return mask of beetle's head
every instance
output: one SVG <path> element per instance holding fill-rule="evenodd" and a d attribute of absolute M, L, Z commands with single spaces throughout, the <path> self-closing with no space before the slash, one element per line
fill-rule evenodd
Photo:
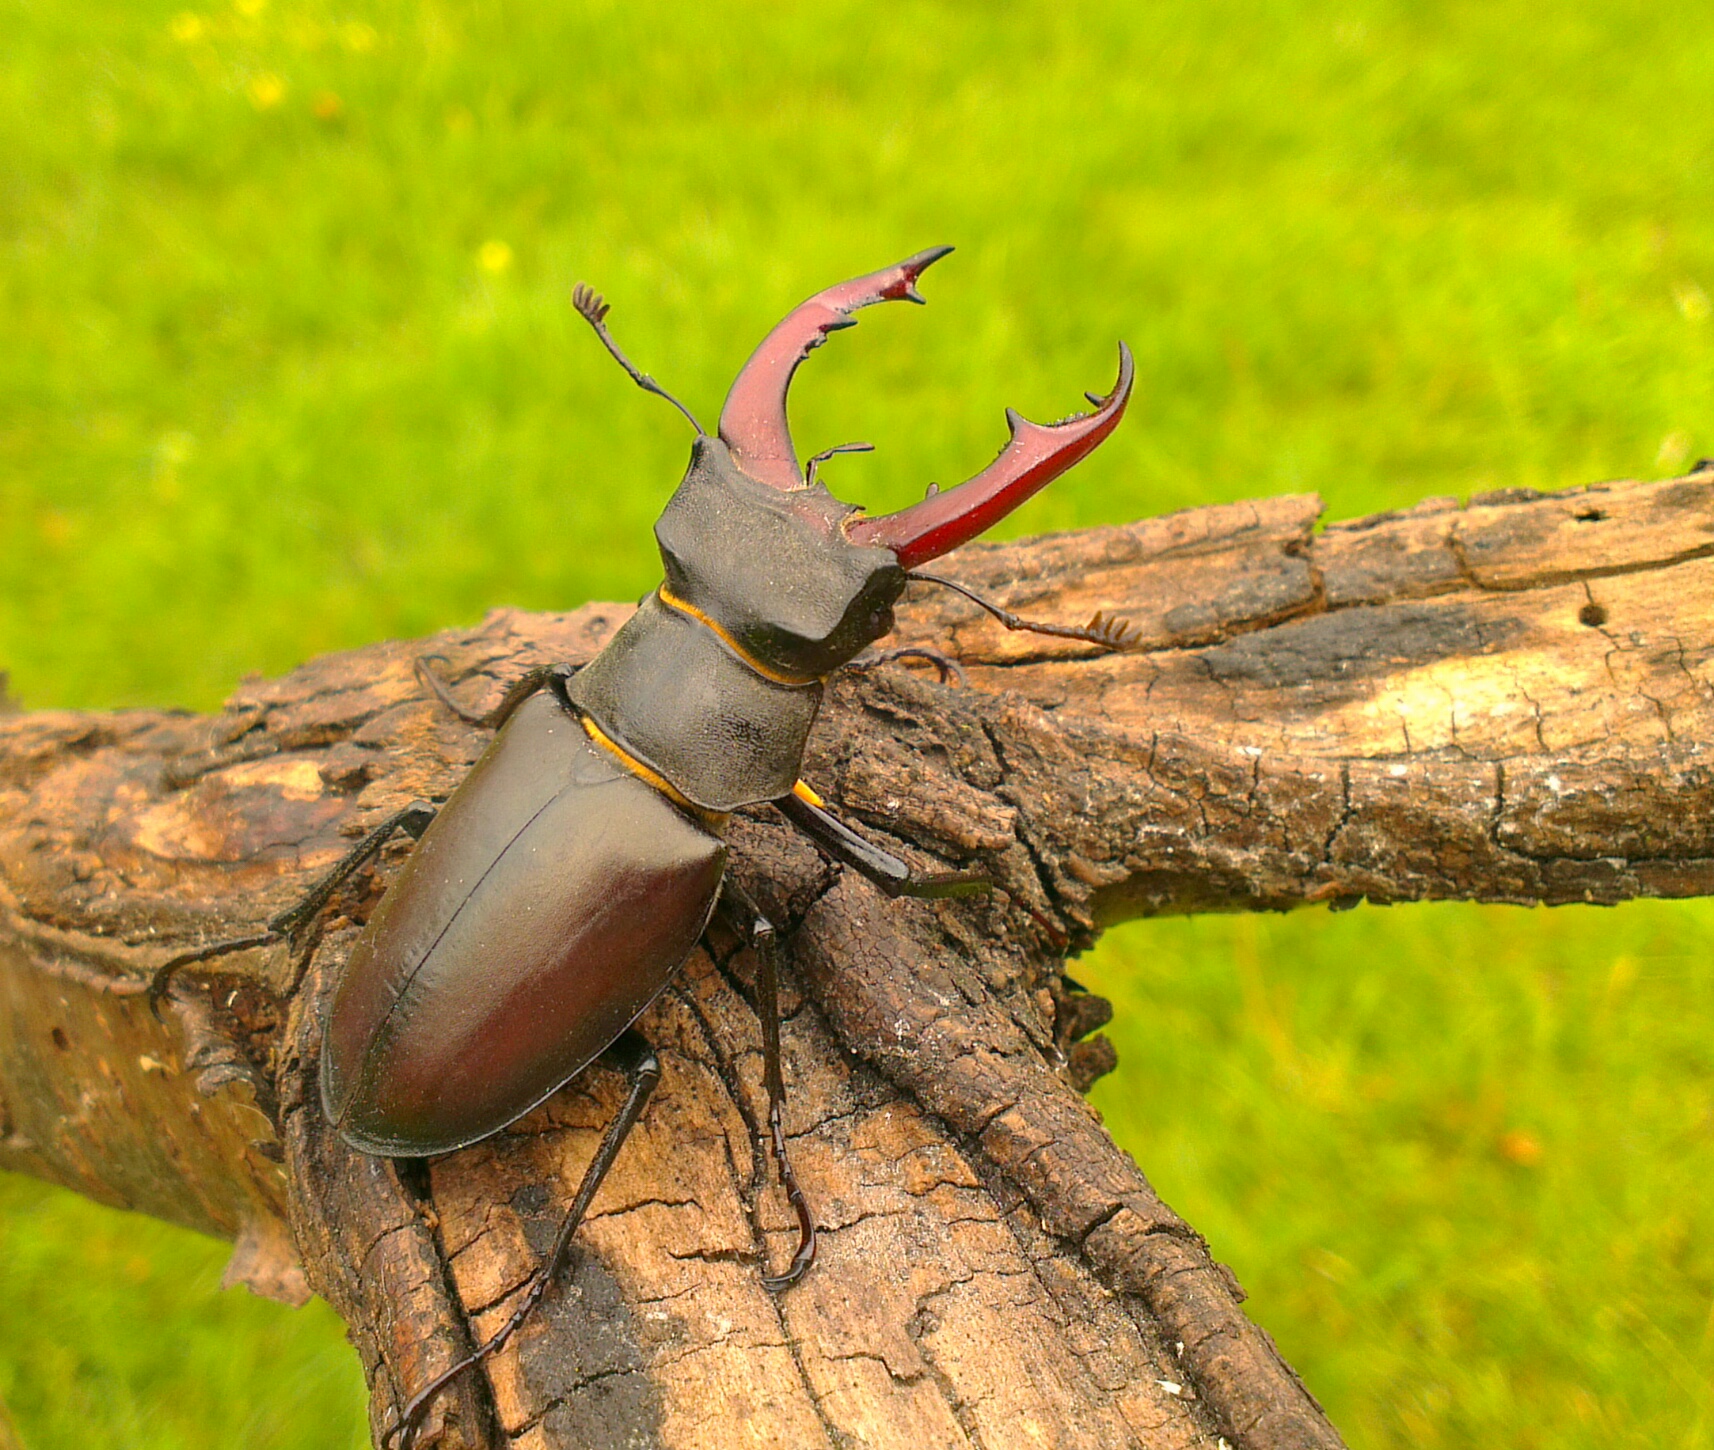
<path fill-rule="evenodd" d="M 928 250 L 882 271 L 831 288 L 804 302 L 773 329 L 742 369 L 723 406 L 717 436 L 698 436 L 687 474 L 655 528 L 672 594 L 712 618 L 758 660 L 787 675 L 820 677 L 844 664 L 892 628 L 892 606 L 904 589 L 909 570 L 981 534 L 1096 447 L 1118 425 L 1134 381 L 1131 354 L 1121 343 L 1118 381 L 1092 412 L 1049 426 L 1035 425 L 1008 409 L 1011 437 L 993 463 L 969 480 L 893 514 L 873 518 L 840 501 L 799 467 L 786 416 L 787 391 L 798 364 L 833 331 L 854 325 L 853 310 L 885 300 L 923 301 L 914 285 L 920 274 L 952 248 Z"/>

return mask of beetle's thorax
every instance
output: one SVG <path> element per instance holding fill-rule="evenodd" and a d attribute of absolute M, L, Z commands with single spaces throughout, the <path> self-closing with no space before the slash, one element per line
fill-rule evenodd
<path fill-rule="evenodd" d="M 850 544 L 839 526 L 853 512 L 818 484 L 782 492 L 743 473 L 719 438 L 700 437 L 684 480 L 655 527 L 667 580 L 568 687 L 571 700 L 610 740 L 703 810 L 720 812 L 789 794 L 799 774 L 804 746 L 822 696 L 821 679 L 892 628 L 892 607 L 906 580 L 891 550 Z"/>

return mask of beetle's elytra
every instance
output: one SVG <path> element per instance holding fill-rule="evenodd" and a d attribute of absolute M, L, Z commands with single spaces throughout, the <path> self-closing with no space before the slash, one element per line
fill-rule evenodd
<path fill-rule="evenodd" d="M 479 1141 L 530 1109 L 606 1048 L 644 1009 L 699 940 L 719 887 L 727 852 L 721 840 L 595 744 L 550 691 L 526 700 L 445 806 L 387 893 L 347 963 L 327 1024 L 322 1066 L 323 1108 L 347 1140 L 369 1154 L 425 1157 Z"/>
<path fill-rule="evenodd" d="M 775 1163 L 800 1220 L 801 1243 L 790 1268 L 764 1282 L 782 1290 L 810 1267 L 816 1242 L 813 1218 L 786 1156 L 773 928 L 725 876 L 724 826 L 732 811 L 771 802 L 828 853 L 894 895 L 963 895 L 990 885 L 977 873 L 918 874 L 843 825 L 797 777 L 826 679 L 891 630 L 893 606 L 911 578 L 916 567 L 979 535 L 1098 445 L 1118 425 L 1130 396 L 1134 365 L 1122 343 L 1118 381 L 1091 413 L 1043 427 L 1008 412 L 1011 438 L 994 462 L 971 479 L 894 514 L 871 518 L 841 502 L 798 463 L 786 419 L 786 394 L 797 365 L 857 309 L 886 300 L 922 301 L 914 284 L 944 246 L 816 294 L 776 325 L 738 374 L 711 435 L 680 402 L 630 364 L 606 330 L 606 304 L 580 284 L 573 302 L 637 384 L 668 399 L 697 429 L 688 470 L 655 526 L 665 579 L 591 663 L 533 672 L 486 717 L 463 710 L 421 661 L 424 682 L 465 718 L 501 731 L 441 809 L 417 802 L 381 824 L 303 900 L 257 935 L 214 943 L 168 961 L 150 987 L 157 1004 L 180 967 L 297 932 L 321 910 L 341 883 L 401 828 L 422 842 L 385 894 L 348 961 L 325 1026 L 321 1081 L 326 1117 L 365 1153 L 416 1158 L 446 1152 L 499 1132 L 606 1052 L 630 1073 L 631 1092 L 588 1169 L 555 1244 L 510 1321 L 472 1356 L 424 1386 L 395 1421 L 408 1446 L 424 1409 L 446 1381 L 505 1342 L 545 1291 L 590 1200 L 659 1075 L 658 1062 L 631 1025 L 684 962 L 718 908 L 755 946 Z M 1119 645 L 1124 627 L 1099 618 L 1086 628 L 1032 624 L 977 600 L 1008 625 Z"/>

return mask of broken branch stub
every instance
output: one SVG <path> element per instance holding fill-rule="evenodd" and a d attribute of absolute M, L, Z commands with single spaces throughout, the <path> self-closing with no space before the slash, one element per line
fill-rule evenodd
<path fill-rule="evenodd" d="M 594 1206 L 576 1265 L 513 1345 L 439 1404 L 424 1442 L 473 1446 L 793 1444 L 1117 1446 L 1332 1446 L 1338 1437 L 1269 1341 L 1243 1317 L 1237 1285 L 1106 1135 L 1075 1091 L 1105 1064 L 1100 1006 L 1063 985 L 1060 955 L 1126 915 L 1440 898 L 1552 903 L 1709 894 L 1714 872 L 1714 478 L 1697 477 L 1419 507 L 1316 531 L 1317 501 L 1286 497 L 952 554 L 941 569 L 1020 614 L 1078 622 L 1097 612 L 1130 620 L 1136 645 L 1122 654 L 1005 630 L 955 595 L 914 590 L 899 611 L 899 642 L 949 649 L 971 681 L 961 690 L 905 663 L 838 680 L 814 733 L 806 778 L 857 823 L 920 864 L 988 870 L 1001 888 L 983 900 L 894 903 L 828 865 L 767 808 L 735 823 L 738 878 L 787 929 L 792 998 L 785 1030 L 795 1162 L 826 1229 L 821 1260 L 803 1285 L 774 1299 L 757 1273 L 788 1258 L 795 1230 L 758 1146 L 766 1111 L 747 957 L 696 953 L 644 1023 L 665 1061 L 663 1086 Z M 364 1158 L 328 1132 L 317 1107 L 318 1005 L 405 848 L 343 891 L 312 941 L 231 956 L 175 986 L 164 1028 L 143 1007 L 141 983 L 175 948 L 246 931 L 290 902 L 368 826 L 409 799 L 446 796 L 487 739 L 421 693 L 412 658 L 439 653 L 461 698 L 481 709 L 534 664 L 589 658 L 629 610 L 597 604 L 565 616 L 496 612 L 478 628 L 316 660 L 281 680 L 246 683 L 221 715 L 17 713 L 0 724 L 0 1163 L 234 1240 L 233 1277 L 289 1301 L 317 1288 L 345 1315 L 370 1379 L 378 1433 L 403 1398 L 501 1320 L 545 1245 L 621 1087 L 599 1067 L 495 1139 L 423 1166 Z"/>

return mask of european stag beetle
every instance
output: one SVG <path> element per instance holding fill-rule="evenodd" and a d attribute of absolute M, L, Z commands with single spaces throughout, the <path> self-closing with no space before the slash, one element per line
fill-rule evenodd
<path fill-rule="evenodd" d="M 320 1084 L 326 1117 L 350 1144 L 371 1155 L 417 1158 L 449 1152 L 499 1132 L 603 1055 L 629 1075 L 629 1096 L 601 1142 L 549 1252 L 508 1323 L 470 1356 L 420 1390 L 397 1421 L 409 1445 L 423 1410 L 450 1378 L 500 1348 L 524 1321 L 555 1276 L 575 1230 L 661 1073 L 656 1056 L 632 1025 L 694 949 L 718 903 L 756 950 L 773 1157 L 801 1230 L 792 1264 L 763 1282 L 777 1292 L 799 1280 L 815 1257 L 816 1226 L 787 1156 L 773 927 L 725 874 L 724 828 L 733 811 L 770 802 L 826 852 L 894 896 L 950 897 L 989 889 L 979 873 L 918 874 L 844 825 L 797 776 L 827 679 L 892 629 L 893 605 L 913 577 L 963 587 L 913 570 L 980 534 L 1093 449 L 1120 423 L 1133 383 L 1133 359 L 1121 343 L 1118 381 L 1092 413 L 1042 427 L 1008 411 L 1011 439 L 993 463 L 966 483 L 879 518 L 842 504 L 814 475 L 827 452 L 800 469 L 787 425 L 786 394 L 796 366 L 859 308 L 887 300 L 922 301 L 914 284 L 945 246 L 816 294 L 773 329 L 736 377 L 712 436 L 686 407 L 628 361 L 608 332 L 603 300 L 580 284 L 573 303 L 637 385 L 670 401 L 697 429 L 688 470 L 655 528 L 666 578 L 587 667 L 557 666 L 529 673 L 485 716 L 464 709 L 422 660 L 422 680 L 459 716 L 501 732 L 442 808 L 416 802 L 379 824 L 302 902 L 268 922 L 266 932 L 185 952 L 158 970 L 149 989 L 155 1006 L 180 967 L 294 935 L 322 910 L 340 884 L 400 829 L 421 841 L 381 900 L 349 959 L 326 1020 Z M 1120 646 L 1124 627 L 1099 616 L 1086 628 L 1033 624 L 976 599 L 1006 624 Z"/>

